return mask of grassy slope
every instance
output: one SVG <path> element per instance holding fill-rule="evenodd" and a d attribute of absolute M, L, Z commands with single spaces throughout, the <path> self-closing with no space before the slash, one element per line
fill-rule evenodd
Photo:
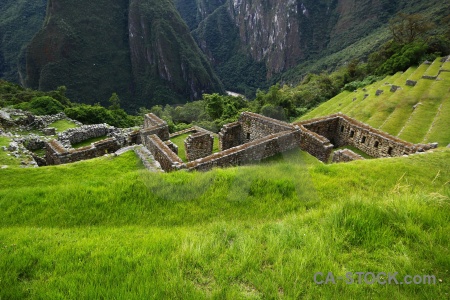
<path fill-rule="evenodd" d="M 450 111 L 450 96 L 448 88 L 450 84 L 450 72 L 442 72 L 439 76 L 439 80 L 433 80 L 421 79 L 424 74 L 436 76 L 440 68 L 447 68 L 447 64 L 441 63 L 439 58 L 430 65 L 423 64 L 418 67 L 412 67 L 402 73 L 400 72 L 392 76 L 388 76 L 382 80 L 354 92 L 344 92 L 322 104 L 302 117 L 303 120 L 339 112 L 346 114 L 368 124 L 413 143 L 436 142 L 445 147 L 450 141 L 450 125 L 448 118 Z M 407 79 L 416 80 L 417 84 L 414 88 L 405 85 Z M 390 83 L 402 87 L 394 93 L 390 92 Z M 374 96 L 377 89 L 384 90 L 380 96 Z M 365 93 L 369 96 L 364 99 Z M 412 108 L 417 104 L 416 110 Z"/>
<path fill-rule="evenodd" d="M 112 298 L 142 299 L 147 298 L 201 299 L 206 298 L 252 299 L 263 298 L 392 298 L 399 299 L 444 298 L 449 294 L 450 245 L 450 189 L 449 150 L 404 158 L 382 159 L 341 164 L 324 165 L 305 153 L 295 150 L 259 165 L 215 170 L 205 173 L 186 173 L 155 174 L 144 171 L 132 152 L 113 158 L 100 158 L 70 165 L 33 169 L 0 170 L 0 298 L 11 299 L 36 298 L 69 298 L 73 299 Z M 398 272 L 402 277 L 406 274 L 433 274 L 444 281 L 433 286 L 359 285 L 344 284 L 317 286 L 313 281 L 313 274 L 319 271 L 343 275 L 349 271 Z"/>

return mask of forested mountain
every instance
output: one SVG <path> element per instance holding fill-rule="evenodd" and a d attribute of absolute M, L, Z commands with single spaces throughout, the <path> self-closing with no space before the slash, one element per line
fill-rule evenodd
<path fill-rule="evenodd" d="M 89 103 L 105 102 L 114 91 L 118 93 L 126 109 L 134 110 L 142 106 L 169 103 L 179 103 L 199 98 L 205 92 L 223 92 L 221 84 L 190 34 L 189 29 L 183 21 L 170 0 L 125 0 L 73 1 L 49 0 L 44 25 L 28 47 L 26 86 L 45 90 L 53 89 L 60 85 L 67 85 L 68 95 L 75 100 Z"/>
<path fill-rule="evenodd" d="M 414 13 L 419 12 L 438 24 L 446 16 L 450 15 L 449 1 L 429 0 L 187 0 L 100 0 L 96 1 L 50 0 L 5 0 L 0 3 L 0 77 L 35 89 L 50 90 L 62 85 L 67 86 L 67 94 L 74 102 L 105 103 L 114 91 L 118 94 L 125 109 L 134 111 L 143 106 L 150 107 L 156 104 L 175 104 L 201 98 L 202 93 L 224 92 L 224 88 L 253 97 L 258 88 L 263 89 L 277 82 L 297 84 L 306 72 L 333 69 L 356 58 L 364 58 L 390 38 L 387 27 L 388 21 L 399 12 Z"/>
<path fill-rule="evenodd" d="M 363 57 L 374 50 L 387 40 L 387 23 L 397 12 L 415 13 L 419 12 L 426 15 L 432 21 L 437 21 L 450 14 L 450 2 L 435 0 L 426 1 L 422 0 L 409 1 L 405 0 L 235 0 L 229 0 L 205 17 L 211 6 L 205 9 L 205 0 L 175 0 L 182 16 L 192 26 L 201 20 L 197 28 L 193 29 L 193 34 L 202 50 L 210 59 L 226 87 L 244 93 L 253 91 L 257 88 L 264 86 L 266 80 L 272 83 L 280 78 L 280 74 L 302 63 L 303 69 L 297 72 L 305 72 L 305 64 L 315 63 L 325 57 L 346 51 L 333 60 L 329 59 L 307 70 L 317 70 L 323 68 L 331 68 L 357 57 Z M 284 78 L 289 81 L 290 76 Z M 213 1 L 217 5 L 219 1 Z M 191 19 L 195 16 L 195 22 Z"/>
<path fill-rule="evenodd" d="M 15 82 L 20 82 L 22 78 L 19 76 L 24 73 L 25 63 L 25 49 L 27 45 L 31 40 L 36 32 L 41 28 L 45 15 L 47 0 L 0 0 L 0 78 Z"/>

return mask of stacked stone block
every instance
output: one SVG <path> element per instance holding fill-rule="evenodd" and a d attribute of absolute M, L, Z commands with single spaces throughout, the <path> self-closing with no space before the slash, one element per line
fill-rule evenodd
<path fill-rule="evenodd" d="M 338 150 L 334 152 L 333 151 L 333 155 L 332 162 L 338 163 L 341 162 L 348 162 L 356 160 L 362 160 L 364 159 L 361 155 L 357 154 L 349 149 L 344 149 L 342 150 Z"/>
<path fill-rule="evenodd" d="M 213 150 L 214 137 L 206 132 L 198 132 L 191 135 L 184 141 L 185 147 L 186 157 L 188 161 L 191 161 L 208 156 L 212 154 Z"/>
<path fill-rule="evenodd" d="M 162 169 L 167 172 L 173 171 L 185 168 L 185 164 L 183 162 L 157 135 L 153 134 L 154 135 L 147 136 L 144 141 L 144 144 L 154 157 L 159 163 Z"/>
<path fill-rule="evenodd" d="M 97 157 L 102 156 L 106 154 L 115 152 L 121 147 L 115 138 L 109 138 L 104 140 L 96 142 L 89 146 L 77 149 L 68 149 L 64 147 L 62 143 L 56 140 L 53 140 L 47 143 L 45 147 L 46 149 L 46 154 L 45 158 L 47 165 L 56 165 L 70 163 L 83 160 L 90 159 Z"/>
<path fill-rule="evenodd" d="M 154 134 L 158 136 L 161 140 L 165 141 L 169 139 L 170 137 L 168 125 L 165 121 L 159 118 L 155 115 L 152 113 L 150 113 L 144 116 L 144 127 L 140 132 L 140 138 L 142 143 L 144 143 L 146 137 L 150 136 Z"/>

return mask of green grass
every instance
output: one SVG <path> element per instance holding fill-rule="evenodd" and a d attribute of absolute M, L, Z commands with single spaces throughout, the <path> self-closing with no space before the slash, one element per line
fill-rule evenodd
<path fill-rule="evenodd" d="M 432 63 L 427 69 L 424 73 L 424 75 L 431 76 L 437 76 L 439 71 L 439 70 L 443 64 L 443 63 L 440 62 L 441 58 L 436 58 Z"/>
<path fill-rule="evenodd" d="M 74 148 L 79 148 L 91 145 L 93 143 L 103 140 L 107 138 L 106 136 L 101 136 L 99 137 L 91 138 L 86 140 L 79 143 L 75 143 L 71 146 Z"/>
<path fill-rule="evenodd" d="M 30 157 L 29 157 L 24 154 L 20 152 L 19 153 L 19 157 L 16 158 L 12 153 L 8 151 L 5 151 L 1 148 L 4 146 L 8 148 L 9 145 L 12 140 L 11 138 L 7 137 L 0 136 L 0 168 L 3 166 L 8 166 L 6 167 L 15 169 L 21 166 L 21 162 L 23 161 L 28 162 L 30 161 Z"/>
<path fill-rule="evenodd" d="M 447 116 L 450 116 L 450 95 L 448 92 L 450 92 L 450 89 L 449 89 L 445 98 L 440 108 L 440 112 L 436 116 L 433 122 L 432 127 L 426 137 L 426 142 L 434 142 L 439 141 L 441 144 L 441 146 L 445 146 L 450 143 L 450 130 L 442 130 L 450 128 L 450 118 Z M 440 77 L 449 82 L 450 80 L 450 73 L 441 73 Z"/>
<path fill-rule="evenodd" d="M 418 106 L 411 115 L 402 132 L 399 136 L 401 138 L 416 143 L 422 142 L 430 128 L 440 106 L 445 99 L 448 98 L 448 93 L 449 81 L 443 80 L 439 81 L 432 81 L 432 83 L 426 91 L 421 97 L 420 100 L 421 105 Z M 450 131 L 450 128 L 446 129 Z"/>
<path fill-rule="evenodd" d="M 421 79 L 424 74 L 430 66 L 431 65 L 421 64 L 416 70 L 408 79 L 410 80 L 417 81 Z"/>
<path fill-rule="evenodd" d="M 193 133 L 187 133 L 175 137 L 171 139 L 172 142 L 178 146 L 178 155 L 182 160 L 183 162 L 187 162 L 187 158 L 186 157 L 184 141 L 188 136 L 192 134 Z"/>
<path fill-rule="evenodd" d="M 445 299 L 449 293 L 450 241 L 450 189 L 449 150 L 403 158 L 378 159 L 341 164 L 325 165 L 303 152 L 295 150 L 257 165 L 214 170 L 204 173 L 179 172 L 164 174 L 146 172 L 132 151 L 117 157 L 104 157 L 68 165 L 32 169 L 0 170 L 0 297 L 6 299 L 52 299 L 56 298 L 83 299 L 103 298 L 134 299 L 202 299 L 209 298 L 232 299 L 319 299 L 344 298 Z M 338 281 L 336 285 L 316 285 L 313 280 L 315 272 L 330 272 L 343 276 L 347 272 L 399 272 L 400 276 L 408 274 L 431 274 L 444 281 L 435 285 L 348 285 Z"/>
<path fill-rule="evenodd" d="M 34 150 L 33 153 L 41 157 L 44 157 L 46 153 L 46 150 L 44 149 L 36 149 L 38 150 Z"/>
<path fill-rule="evenodd" d="M 399 104 L 396 108 L 396 110 L 392 113 L 392 117 L 387 120 L 382 129 L 389 133 L 393 135 L 398 135 L 401 131 L 406 125 L 409 121 L 409 119 L 415 111 L 413 108 L 413 106 L 419 103 L 435 81 L 430 80 L 422 79 L 418 81 L 416 86 L 412 88 L 405 86 L 406 95 L 404 95 L 404 98 L 398 98 Z M 427 121 L 431 124 L 432 119 Z M 399 110 L 397 113 L 397 109 Z"/>
<path fill-rule="evenodd" d="M 11 141 L 11 139 L 7 137 L 0 137 L 0 167 L 6 165 L 9 167 L 18 167 L 20 164 L 20 159 L 18 159 L 13 156 L 7 154 L 12 154 L 8 151 L 1 150 L 3 146 L 8 147 Z"/>
<path fill-rule="evenodd" d="M 219 138 L 216 134 L 214 137 L 213 148 L 213 153 L 220 152 L 219 145 Z"/>
<path fill-rule="evenodd" d="M 55 122 L 48 125 L 48 127 L 52 127 L 56 128 L 56 131 L 59 132 L 63 132 L 69 129 L 78 127 L 75 123 L 64 119 L 63 120 L 59 120 Z"/>
<path fill-rule="evenodd" d="M 415 68 L 410 68 L 405 72 L 397 79 L 391 83 L 397 86 L 403 86 L 394 93 L 390 92 L 390 86 L 385 92 L 386 94 L 384 99 L 379 99 L 380 104 L 378 105 L 378 109 L 374 110 L 373 114 L 367 122 L 371 124 L 374 128 L 379 128 L 392 113 L 396 108 L 398 104 L 404 96 L 404 90 L 403 90 L 406 86 L 404 85 L 407 79 L 415 70 Z"/>

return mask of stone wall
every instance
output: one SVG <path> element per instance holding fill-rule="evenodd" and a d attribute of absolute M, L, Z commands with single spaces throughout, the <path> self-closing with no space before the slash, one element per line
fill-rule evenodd
<path fill-rule="evenodd" d="M 341 147 L 347 145 L 353 146 L 373 157 L 387 157 L 407 155 L 414 153 L 420 150 L 421 146 L 406 142 L 379 130 L 373 128 L 365 124 L 339 113 L 330 116 L 309 120 L 297 123 L 297 125 L 301 125 L 306 129 L 324 136 L 336 147 Z"/>
<path fill-rule="evenodd" d="M 140 130 L 132 130 L 127 136 L 127 141 L 128 145 L 140 144 L 142 143 L 141 138 Z"/>
<path fill-rule="evenodd" d="M 65 113 L 61 112 L 60 113 L 53 115 L 35 116 L 34 124 L 31 124 L 35 127 L 39 129 L 42 129 L 46 127 L 50 124 L 60 120 L 64 120 L 65 119 L 74 123 L 79 126 L 83 124 L 79 122 L 71 119 L 66 116 Z"/>
<path fill-rule="evenodd" d="M 224 125 L 221 129 L 221 130 L 219 134 L 219 148 L 222 152 L 223 151 L 242 144 L 243 142 L 243 136 L 242 127 L 240 123 L 238 122 L 234 122 Z"/>
<path fill-rule="evenodd" d="M 96 124 L 94 125 L 86 125 L 76 128 L 72 128 L 58 134 L 58 140 L 67 147 L 70 147 L 70 145 L 82 142 L 89 139 L 98 137 L 107 136 L 117 129 L 112 126 L 105 124 Z"/>
<path fill-rule="evenodd" d="M 184 141 L 185 147 L 186 157 L 188 161 L 192 161 L 201 158 L 211 155 L 213 150 L 214 137 L 210 133 L 200 131 L 191 135 Z"/>
<path fill-rule="evenodd" d="M 240 116 L 237 122 L 224 125 L 219 134 L 219 147 L 221 151 L 262 138 L 275 133 L 296 130 L 295 126 L 291 124 L 254 113 L 250 112 L 243 112 Z"/>
<path fill-rule="evenodd" d="M 145 138 L 154 134 L 164 141 L 168 140 L 169 138 L 169 133 L 168 126 L 166 125 L 157 125 L 149 128 L 145 128 L 140 130 L 140 139 L 142 143 L 144 142 Z"/>
<path fill-rule="evenodd" d="M 206 132 L 214 136 L 215 135 L 214 133 L 207 130 L 198 126 L 193 126 L 191 127 L 186 129 L 170 134 L 170 138 L 176 137 L 180 135 L 182 135 L 188 133 Z"/>
<path fill-rule="evenodd" d="M 333 117 L 329 118 L 319 119 L 317 121 L 306 123 L 303 124 L 303 127 L 310 131 L 311 131 L 329 140 L 329 142 L 335 145 L 335 146 L 339 144 L 339 137 L 336 133 L 336 129 L 338 125 L 339 121 L 339 118 Z"/>
<path fill-rule="evenodd" d="M 367 154 L 373 157 L 379 158 L 380 157 L 389 157 L 407 155 L 417 152 L 420 148 L 418 146 L 404 141 L 381 131 L 375 129 L 365 124 L 345 116 L 340 116 L 339 123 L 337 130 L 340 138 L 340 142 L 338 147 L 345 145 L 350 145 L 355 147 Z"/>
<path fill-rule="evenodd" d="M 166 122 L 158 117 L 154 114 L 153 113 L 149 113 L 144 116 L 144 128 L 149 128 L 154 126 L 161 125 L 165 124 Z"/>
<path fill-rule="evenodd" d="M 69 149 L 65 148 L 63 144 L 57 140 L 53 140 L 47 143 L 45 147 L 46 149 L 46 154 L 45 159 L 48 165 L 56 165 L 70 163 L 102 156 L 106 154 L 115 152 L 121 147 L 115 138 L 107 138 L 109 139 L 102 140 L 85 147 L 76 149 Z"/>
<path fill-rule="evenodd" d="M 332 162 L 338 163 L 341 162 L 349 162 L 355 160 L 362 160 L 364 159 L 361 155 L 357 154 L 349 149 L 345 149 L 341 150 L 338 150 L 333 152 L 333 155 Z"/>
<path fill-rule="evenodd" d="M 161 166 L 162 169 L 167 172 L 173 171 L 185 168 L 185 164 L 183 162 L 158 136 L 156 134 L 145 137 L 144 144 Z"/>
<path fill-rule="evenodd" d="M 253 161 L 259 161 L 263 159 L 298 147 L 301 135 L 300 130 L 292 131 L 285 131 L 269 135 L 257 140 L 216 153 L 204 158 L 193 161 L 186 164 L 187 170 L 193 170 L 206 171 L 216 167 L 221 167 L 241 165 Z"/>
<path fill-rule="evenodd" d="M 159 118 L 155 115 L 152 113 L 150 113 L 144 116 L 144 127 L 140 132 L 140 139 L 143 144 L 146 138 L 146 137 L 150 136 L 154 134 L 164 141 L 168 140 L 170 137 L 168 125 L 165 121 Z"/>
<path fill-rule="evenodd" d="M 22 140 L 22 142 L 26 149 L 33 151 L 45 148 L 45 142 L 40 136 L 34 135 L 29 135 Z"/>
<path fill-rule="evenodd" d="M 334 146 L 330 143 L 329 139 L 326 138 L 314 132 L 307 129 L 302 126 L 299 126 L 301 131 L 300 146 L 302 150 L 307 152 L 324 162 L 327 162 Z"/>
<path fill-rule="evenodd" d="M 250 112 L 243 112 L 240 116 L 238 121 L 242 127 L 242 142 L 244 143 L 256 140 L 267 136 L 272 134 L 281 132 L 286 131 L 295 130 L 295 126 L 291 124 L 281 121 Z"/>
<path fill-rule="evenodd" d="M 172 151 L 173 152 L 177 155 L 178 155 L 178 146 L 171 141 L 169 140 L 168 140 L 164 142 Z"/>

